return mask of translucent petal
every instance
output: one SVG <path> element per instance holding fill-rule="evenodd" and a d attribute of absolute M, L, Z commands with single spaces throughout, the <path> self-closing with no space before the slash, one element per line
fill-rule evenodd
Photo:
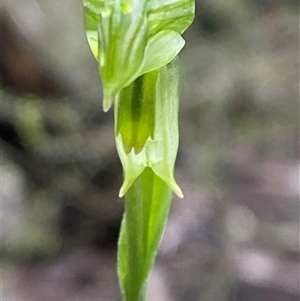
<path fill-rule="evenodd" d="M 145 54 L 142 71 L 141 69 L 140 73 L 142 74 L 158 69 L 164 66 L 173 60 L 183 47 L 185 43 L 184 39 L 177 33 L 173 31 L 161 31 L 149 39 L 145 52 Z"/>

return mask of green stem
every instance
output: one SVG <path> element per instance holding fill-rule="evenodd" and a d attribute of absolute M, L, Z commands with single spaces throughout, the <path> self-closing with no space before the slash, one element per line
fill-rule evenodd
<path fill-rule="evenodd" d="M 168 214 L 171 203 L 171 190 L 148 166 L 135 181 L 126 194 L 125 199 L 125 213 L 122 223 L 119 241 L 118 258 L 118 271 L 121 288 L 125 301 L 142 301 L 146 300 L 146 290 L 149 273 L 153 265 L 157 251 L 167 219 Z"/>

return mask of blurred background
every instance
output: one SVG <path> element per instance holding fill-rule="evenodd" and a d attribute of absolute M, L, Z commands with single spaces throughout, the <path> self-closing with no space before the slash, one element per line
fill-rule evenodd
<path fill-rule="evenodd" d="M 149 301 L 299 301 L 299 271 L 300 267 L 299 238 L 299 0 L 197 0 L 196 18 L 190 29 L 185 33 L 186 45 L 181 55 L 182 75 L 182 97 L 180 115 L 181 138 L 176 174 L 185 195 L 184 200 L 174 199 L 169 221 L 149 283 Z M 123 208 L 123 200 L 118 198 L 118 190 L 122 182 L 122 172 L 114 144 L 112 112 L 104 114 L 101 110 L 101 86 L 96 63 L 89 50 L 84 34 L 82 4 L 80 0 L 2 0 L 0 29 L 1 109 L 0 129 L 1 157 L 1 275 L 2 301 L 121 301 L 116 272 L 116 245 Z"/>

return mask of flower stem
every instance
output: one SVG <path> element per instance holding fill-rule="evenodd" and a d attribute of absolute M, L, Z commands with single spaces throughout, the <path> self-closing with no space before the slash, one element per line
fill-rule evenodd
<path fill-rule="evenodd" d="M 118 270 L 120 285 L 124 297 L 124 301 L 146 301 L 146 296 L 147 280 L 151 269 L 153 265 L 157 251 L 167 219 L 170 206 L 172 193 L 169 187 L 153 172 L 151 168 L 147 167 L 135 181 L 132 186 L 125 195 L 125 212 L 122 223 L 118 247 Z"/>

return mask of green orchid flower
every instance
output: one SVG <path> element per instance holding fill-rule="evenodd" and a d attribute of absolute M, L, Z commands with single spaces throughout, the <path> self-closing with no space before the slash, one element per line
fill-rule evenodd
<path fill-rule="evenodd" d="M 115 115 L 116 125 L 115 129 L 116 143 L 118 153 L 123 166 L 124 174 L 124 182 L 120 192 L 120 196 L 124 195 L 136 179 L 148 165 L 179 197 L 183 197 L 182 191 L 177 184 L 173 175 L 179 140 L 178 127 L 179 82 L 177 60 L 174 60 L 169 64 L 157 70 L 144 74 L 127 87 L 123 89 L 116 100 L 115 109 Z"/>
<path fill-rule="evenodd" d="M 103 87 L 103 107 L 104 111 L 108 111 L 117 95 L 122 89 L 130 84 L 136 79 L 145 73 L 150 72 L 168 64 L 180 51 L 185 43 L 181 35 L 191 23 L 194 17 L 194 0 L 170 0 L 166 1 L 148 0 L 85 0 L 84 5 L 86 18 L 85 23 L 88 41 L 91 49 L 95 57 L 99 62 L 99 66 Z"/>
<path fill-rule="evenodd" d="M 124 170 L 124 181 L 119 193 L 120 198 L 125 195 L 125 210 L 118 243 L 118 276 L 124 301 L 145 301 L 148 275 L 153 265 L 171 204 L 172 190 L 180 197 L 184 196 L 174 177 L 174 167 L 179 143 L 178 124 L 179 90 L 178 54 L 185 43 L 181 35 L 191 23 L 194 17 L 194 0 L 84 0 L 86 34 L 92 52 L 97 59 L 103 88 L 103 110 L 108 111 L 114 102 L 115 122 L 115 135 L 116 147 Z"/>

